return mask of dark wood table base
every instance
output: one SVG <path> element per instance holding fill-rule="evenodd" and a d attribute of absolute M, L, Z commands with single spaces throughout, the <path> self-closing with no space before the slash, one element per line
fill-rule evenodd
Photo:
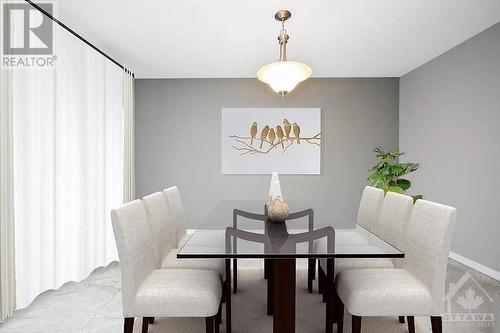
<path fill-rule="evenodd" d="M 295 333 L 295 327 L 296 281 L 296 259 L 277 259 L 272 261 L 272 267 L 273 271 L 272 275 L 273 303 L 272 307 L 273 319 L 273 333 Z"/>
<path fill-rule="evenodd" d="M 265 277 L 267 280 L 267 314 L 273 316 L 273 333 L 295 333 L 296 309 L 296 259 L 290 259 L 265 259 Z M 321 268 L 319 273 L 324 275 L 322 283 L 326 300 L 326 314 L 325 333 L 333 333 L 333 324 L 339 321 L 337 307 L 334 279 L 334 271 L 335 259 L 331 258 L 327 260 L 327 272 L 322 272 Z M 231 333 L 231 263 L 231 259 L 226 259 L 225 303 L 226 307 L 226 332 Z"/>

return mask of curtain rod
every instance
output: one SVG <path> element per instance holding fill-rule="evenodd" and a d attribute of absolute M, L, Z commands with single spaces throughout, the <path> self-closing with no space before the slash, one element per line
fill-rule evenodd
<path fill-rule="evenodd" d="M 130 72 L 134 78 L 135 75 L 133 72 L 118 62 L 103 51 L 101 50 L 93 44 L 60 21 L 52 16 L 51 14 L 47 12 L 31 0 L 24 0 L 26 2 L 39 11 L 63 28 L 85 43 L 99 53 L 119 67 L 125 71 Z"/>

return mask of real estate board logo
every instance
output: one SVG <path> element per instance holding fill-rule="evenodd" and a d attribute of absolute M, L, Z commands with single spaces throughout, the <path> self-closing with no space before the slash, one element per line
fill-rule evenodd
<path fill-rule="evenodd" d="M 2 12 L 2 23 L 3 36 L 2 51 L 2 65 L 5 66 L 15 68 L 21 67 L 26 68 L 41 68 L 52 67 L 53 63 L 56 58 L 53 54 L 54 45 L 53 32 L 53 23 L 50 17 L 28 3 L 24 2 L 8 2 L 3 4 Z M 54 7 L 53 3 L 36 3 L 43 11 L 52 16 Z"/>
<path fill-rule="evenodd" d="M 481 328 L 494 327 L 494 315 L 493 311 L 495 303 L 493 299 L 469 272 L 465 272 L 463 276 L 455 282 L 450 283 L 445 299 L 446 305 L 446 312 L 443 317 L 445 325 L 449 328 L 454 327 L 455 331 L 461 331 L 460 328 L 464 328 L 464 332 L 469 332 L 473 329 L 477 332 L 482 332 Z"/>

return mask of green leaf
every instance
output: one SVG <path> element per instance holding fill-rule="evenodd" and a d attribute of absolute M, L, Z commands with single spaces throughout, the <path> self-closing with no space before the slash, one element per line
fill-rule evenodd
<path fill-rule="evenodd" d="M 377 175 L 373 176 L 375 177 L 369 177 L 369 181 L 371 186 L 379 188 L 383 188 L 386 184 L 386 182 L 384 178 Z"/>
<path fill-rule="evenodd" d="M 384 189 L 384 190 L 386 193 L 389 192 L 393 192 L 397 193 L 404 194 L 405 191 L 400 187 L 398 186 L 389 186 Z"/>
<path fill-rule="evenodd" d="M 415 195 L 411 197 L 413 197 L 414 204 L 417 200 L 422 199 L 423 199 L 423 197 L 420 193 L 419 195 Z"/>
<path fill-rule="evenodd" d="M 391 174 L 395 176 L 399 176 L 404 170 L 403 166 L 399 165 L 396 164 L 396 165 L 391 166 Z"/>
<path fill-rule="evenodd" d="M 381 169 L 380 174 L 383 176 L 389 176 L 391 173 L 390 168 L 386 168 L 382 170 Z"/>
<path fill-rule="evenodd" d="M 405 179 L 399 179 L 396 181 L 396 185 L 400 187 L 404 190 L 406 191 L 407 190 L 411 187 L 411 182 L 409 180 Z"/>

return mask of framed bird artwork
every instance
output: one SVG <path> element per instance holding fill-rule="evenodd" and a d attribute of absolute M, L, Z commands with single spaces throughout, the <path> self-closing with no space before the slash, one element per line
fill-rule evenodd
<path fill-rule="evenodd" d="M 283 174 L 320 174 L 321 156 L 321 108 L 222 108 L 222 174 L 269 174 L 276 172 Z"/>

